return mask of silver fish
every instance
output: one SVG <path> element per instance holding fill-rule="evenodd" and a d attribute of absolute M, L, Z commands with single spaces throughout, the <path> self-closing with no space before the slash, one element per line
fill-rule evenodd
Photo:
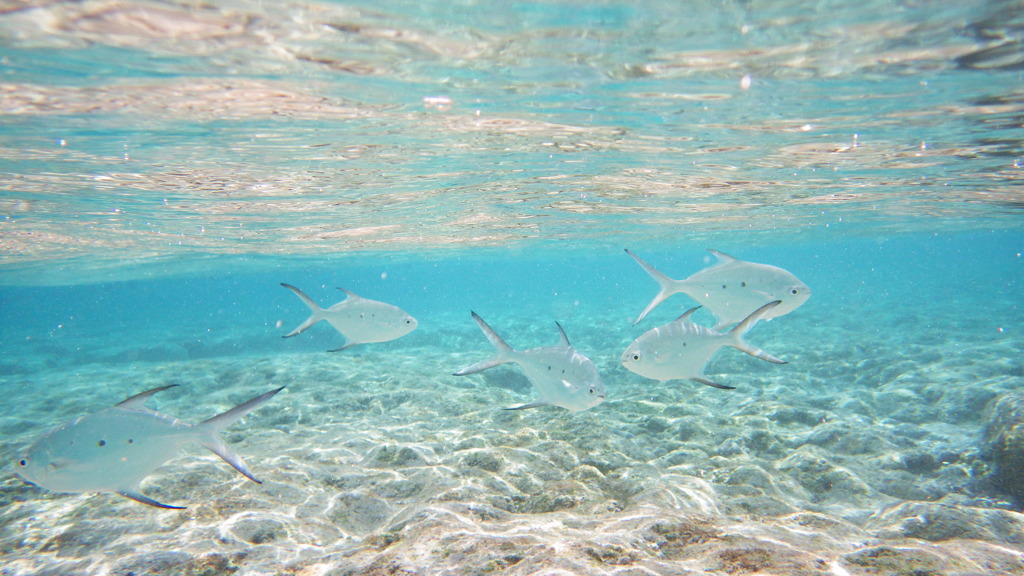
<path fill-rule="evenodd" d="M 325 309 L 320 307 L 299 289 L 283 282 L 281 285 L 293 291 L 313 312 L 308 319 L 283 338 L 288 338 L 299 334 L 324 319 L 343 335 L 347 339 L 345 345 L 332 351 L 344 350 L 357 344 L 391 341 L 411 332 L 417 327 L 417 320 L 396 306 L 373 300 L 363 298 L 347 290 L 338 288 L 347 294 L 346 300 Z"/>
<path fill-rule="evenodd" d="M 551 405 L 558 406 L 574 412 L 594 407 L 605 400 L 605 387 L 596 368 L 590 359 L 573 348 L 560 324 L 556 323 L 560 336 L 560 342 L 557 346 L 517 351 L 506 344 L 475 311 L 471 315 L 497 352 L 495 356 L 458 371 L 453 375 L 462 376 L 476 373 L 501 364 L 510 363 L 518 364 L 539 393 L 539 398 L 534 402 L 511 408 L 516 410 Z"/>
<path fill-rule="evenodd" d="M 715 388 L 728 389 L 735 388 L 715 383 L 705 377 L 704 370 L 714 355 L 724 346 L 730 346 L 763 360 L 778 364 L 787 363 L 750 344 L 741 337 L 772 310 L 780 305 L 780 301 L 773 301 L 761 307 L 726 333 L 718 332 L 690 321 L 690 317 L 699 307 L 690 309 L 673 322 L 650 330 L 633 341 L 622 354 L 621 360 L 624 367 L 638 375 L 657 380 L 690 379 Z"/>
<path fill-rule="evenodd" d="M 638 323 L 659 304 L 673 294 L 684 293 L 709 309 L 716 316 L 715 330 L 720 330 L 741 320 L 766 303 L 777 300 L 782 302 L 764 317 L 768 319 L 788 314 L 808 300 L 811 294 L 810 289 L 788 271 L 774 266 L 743 261 L 714 250 L 707 250 L 717 258 L 717 263 L 682 280 L 675 280 L 663 274 L 626 248 L 627 253 L 660 285 L 660 291 L 643 311 L 634 323 Z"/>
<path fill-rule="evenodd" d="M 115 493 L 151 506 L 178 509 L 182 507 L 163 504 L 143 495 L 140 491 L 141 481 L 156 468 L 172 458 L 182 444 L 193 442 L 206 447 L 252 481 L 259 483 L 240 457 L 228 447 L 218 433 L 261 405 L 283 389 L 272 390 L 198 424 L 192 425 L 144 407 L 144 402 L 154 394 L 175 386 L 169 385 L 147 391 L 127 399 L 112 407 L 77 418 L 56 428 L 43 436 L 28 448 L 16 465 L 20 475 L 29 482 L 52 491 L 68 493 L 102 492 Z"/>

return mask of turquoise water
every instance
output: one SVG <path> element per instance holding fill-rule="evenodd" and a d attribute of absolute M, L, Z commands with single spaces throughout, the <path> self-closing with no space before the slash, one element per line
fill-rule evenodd
<path fill-rule="evenodd" d="M 0 409 L 0 574 L 893 574 L 1017 574 L 1024 573 L 1020 417 L 1024 412 L 1022 349 L 1024 70 L 1021 2 L 415 2 L 0 3 L 0 385 L 8 398 Z M 25 448 L 57 425 L 168 383 L 148 406 L 195 423 L 276 387 L 287 389 L 223 434 L 263 483 L 254 485 L 199 446 L 187 445 L 145 479 L 143 493 L 187 510 L 158 510 L 109 493 L 60 494 L 23 482 L 16 469 Z M 619 356 L 632 340 L 696 304 L 675 294 L 635 327 L 631 325 L 658 287 L 622 249 L 627 248 L 678 280 L 714 263 L 706 248 L 784 268 L 810 287 L 814 295 L 793 313 L 755 325 L 745 339 L 789 363 L 776 366 L 725 348 L 708 365 L 707 376 L 736 390 L 716 390 L 688 380 L 652 381 L 623 369 Z M 507 365 L 462 378 L 451 374 L 495 353 L 469 313 L 474 310 L 517 350 L 557 344 L 559 321 L 573 346 L 594 361 L 608 389 L 605 403 L 574 414 L 553 406 L 506 412 L 537 397 L 519 368 Z M 298 286 L 323 307 L 345 299 L 338 287 L 401 307 L 419 320 L 417 330 L 396 340 L 329 353 L 346 339 L 325 323 L 283 340 L 310 312 L 281 282 Z"/>

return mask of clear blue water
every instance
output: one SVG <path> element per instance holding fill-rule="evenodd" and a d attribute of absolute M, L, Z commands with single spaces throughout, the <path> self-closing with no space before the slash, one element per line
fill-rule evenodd
<path fill-rule="evenodd" d="M 237 2 L 212 3 L 0 2 L 0 386 L 9 399 L 0 409 L 0 453 L 7 464 L 50 427 L 162 384 L 182 384 L 151 405 L 195 422 L 277 385 L 288 390 L 232 429 L 229 440 L 266 483 L 249 485 L 198 449 L 187 449 L 143 485 L 150 493 L 191 506 L 187 512 L 157 511 L 111 495 L 59 495 L 23 483 L 12 464 L 0 471 L 0 574 L 379 573 L 611 573 L 616 569 L 714 573 L 899 574 L 908 565 L 930 574 L 1017 573 L 1024 569 L 1022 497 L 1000 482 L 987 428 L 996 402 L 1020 394 L 1024 280 L 1024 58 L 1021 2 L 476 2 Z M 647 381 L 619 365 L 619 354 L 632 339 L 694 305 L 685 295 L 672 296 L 638 327 L 631 325 L 657 286 L 622 250 L 631 248 L 672 278 L 683 278 L 711 264 L 706 248 L 790 270 L 814 291 L 796 312 L 758 325 L 747 338 L 790 364 L 776 367 L 725 349 L 708 370 L 737 391 L 711 390 L 692 382 Z M 504 367 L 461 379 L 450 374 L 493 353 L 469 316 L 475 310 L 516 348 L 554 345 L 560 321 L 574 346 L 594 360 L 609 389 L 608 402 L 572 416 L 555 408 L 503 412 L 534 394 L 517 369 Z M 338 287 L 400 306 L 419 320 L 418 330 L 400 339 L 330 354 L 345 339 L 325 323 L 285 341 L 309 311 L 280 282 L 297 285 L 323 306 L 342 300 Z"/>

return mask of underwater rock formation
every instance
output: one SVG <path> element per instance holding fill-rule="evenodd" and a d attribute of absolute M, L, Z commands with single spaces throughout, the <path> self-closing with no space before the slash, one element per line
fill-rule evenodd
<path fill-rule="evenodd" d="M 999 490 L 1014 498 L 1018 506 L 1024 505 L 1024 391 L 1013 391 L 999 396 L 991 403 L 987 411 L 987 425 L 985 433 L 985 440 L 995 465 L 992 477 L 994 486 Z"/>

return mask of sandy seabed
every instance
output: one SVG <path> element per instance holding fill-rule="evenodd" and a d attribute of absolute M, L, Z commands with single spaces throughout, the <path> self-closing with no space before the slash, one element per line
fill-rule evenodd
<path fill-rule="evenodd" d="M 256 485 L 198 446 L 190 447 L 147 479 L 145 494 L 188 510 L 157 510 L 111 494 L 56 494 L 24 484 L 10 465 L 3 469 L 0 509 L 0 575 L 432 574 L 1007 575 L 1024 573 L 1024 517 L 994 485 L 992 459 L 986 448 L 987 407 L 1024 385 L 1018 340 L 981 338 L 967 327 L 928 333 L 918 316 L 893 319 L 897 329 L 875 332 L 868 342 L 857 329 L 774 321 L 758 326 L 747 338 L 791 363 L 777 367 L 725 349 L 708 372 L 737 390 L 718 390 L 687 381 L 658 383 L 627 373 L 616 358 L 631 336 L 598 330 L 620 318 L 565 323 L 574 345 L 594 358 L 609 388 L 608 402 L 578 414 L 555 408 L 500 410 L 533 399 L 532 388 L 516 367 L 501 367 L 460 379 L 450 373 L 492 353 L 466 316 L 392 343 L 355 348 L 345 352 L 201 357 L 188 349 L 164 360 L 148 357 L 4 375 L 12 407 L 0 419 L 6 461 L 51 426 L 157 385 L 182 384 L 151 399 L 150 406 L 194 423 L 269 389 L 287 385 L 286 390 L 224 434 L 264 484 Z M 557 335 L 547 323 L 499 321 L 496 325 L 513 346 L 551 345 Z M 338 336 L 319 328 L 309 333 L 333 346 Z"/>

